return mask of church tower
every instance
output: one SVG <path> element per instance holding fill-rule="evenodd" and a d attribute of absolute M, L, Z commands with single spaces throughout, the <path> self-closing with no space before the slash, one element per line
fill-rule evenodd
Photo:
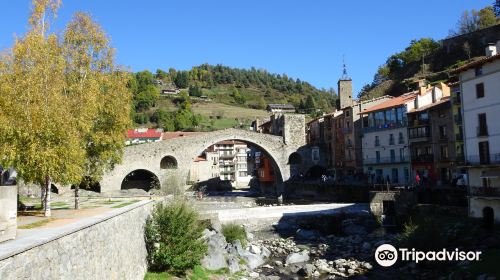
<path fill-rule="evenodd" d="M 343 74 L 341 78 L 339 79 L 338 84 L 338 90 L 337 109 L 340 110 L 353 105 L 352 90 L 352 79 L 348 76 L 345 61 L 343 63 Z"/>

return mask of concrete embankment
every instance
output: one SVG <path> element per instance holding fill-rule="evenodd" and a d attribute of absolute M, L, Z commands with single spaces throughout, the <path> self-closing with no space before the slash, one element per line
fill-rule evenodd
<path fill-rule="evenodd" d="M 296 205 L 286 206 L 254 207 L 250 208 L 228 209 L 202 211 L 202 216 L 209 218 L 217 218 L 221 224 L 234 223 L 245 225 L 248 229 L 256 230 L 267 227 L 271 225 L 286 221 L 290 219 L 305 218 L 313 216 L 346 214 L 353 215 L 369 215 L 369 205 L 365 203 L 335 203 L 331 204 Z"/>

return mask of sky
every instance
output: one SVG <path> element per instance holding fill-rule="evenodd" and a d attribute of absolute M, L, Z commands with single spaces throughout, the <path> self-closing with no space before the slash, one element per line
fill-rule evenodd
<path fill-rule="evenodd" d="M 402 51 L 414 39 L 429 37 L 439 40 L 445 38 L 456 24 L 464 10 L 479 9 L 491 4 L 494 0 L 377 0 L 340 1 L 336 0 L 180 0 L 171 1 L 151 0 L 133 1 L 129 0 L 64 0 L 53 28 L 53 32 L 60 33 L 76 11 L 89 12 L 111 38 L 112 45 L 117 51 L 117 62 L 135 71 L 174 68 L 184 70 L 203 63 L 218 64 L 241 68 L 255 67 L 265 69 L 272 73 L 286 73 L 289 77 L 298 78 L 320 88 L 336 87 L 337 80 L 342 76 L 342 63 L 344 56 L 349 76 L 353 79 L 355 93 L 365 84 L 371 82 L 377 69 L 390 55 Z M 11 47 L 16 36 L 22 36 L 28 28 L 27 20 L 30 10 L 30 0 L 0 0 L 0 51 Z"/>

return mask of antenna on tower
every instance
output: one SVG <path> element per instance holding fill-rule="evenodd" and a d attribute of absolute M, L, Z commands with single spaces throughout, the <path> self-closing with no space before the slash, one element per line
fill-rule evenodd
<path fill-rule="evenodd" d="M 347 71 L 347 67 L 345 61 L 345 56 L 343 56 L 343 74 L 341 79 L 344 80 L 349 80 L 352 79 L 348 76 Z"/>

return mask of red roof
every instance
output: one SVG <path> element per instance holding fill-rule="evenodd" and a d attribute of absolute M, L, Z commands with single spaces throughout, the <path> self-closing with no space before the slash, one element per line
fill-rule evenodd
<path fill-rule="evenodd" d="M 374 106 L 367 109 L 358 114 L 363 114 L 367 113 L 381 110 L 396 107 L 407 103 L 411 101 L 416 98 L 417 92 L 415 91 L 413 92 L 407 93 L 397 97 L 391 99 Z"/>
<path fill-rule="evenodd" d="M 153 129 L 142 130 L 138 129 L 131 129 L 127 130 L 127 138 L 131 139 L 138 138 L 159 138 L 162 136 L 162 132 L 161 130 Z"/>
<path fill-rule="evenodd" d="M 479 59 L 475 61 L 469 63 L 465 65 L 455 69 L 450 72 L 453 74 L 457 74 L 466 70 L 484 65 L 485 63 L 492 62 L 498 59 L 500 59 L 500 53 L 498 54 L 487 57 L 482 57 Z"/>

